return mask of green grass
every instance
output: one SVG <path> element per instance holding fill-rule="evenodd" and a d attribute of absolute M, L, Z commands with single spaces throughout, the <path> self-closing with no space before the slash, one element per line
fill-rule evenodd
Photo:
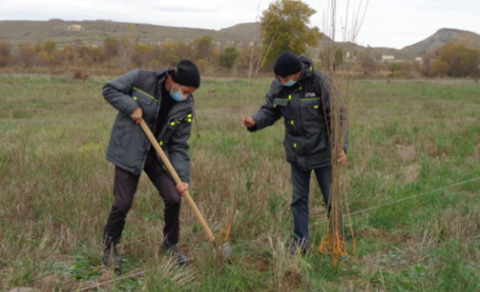
<path fill-rule="evenodd" d="M 247 96 L 247 79 L 205 79 L 195 96 L 200 139 L 196 137 L 195 124 L 191 139 L 192 180 L 191 194 L 217 237 L 227 226 L 233 207 L 235 220 L 230 241 L 236 253 L 236 262 L 227 265 L 217 256 L 186 203 L 181 209 L 181 248 L 195 259 L 190 267 L 178 268 L 158 254 L 163 229 L 163 203 L 146 176 L 142 178 L 123 236 L 121 251 L 124 256 L 123 275 L 115 275 L 101 264 L 101 234 L 112 202 L 113 166 L 105 160 L 105 152 L 116 111 L 101 97 L 101 86 L 112 77 L 96 77 L 83 84 L 61 76 L 54 77 L 35 75 L 0 75 L 0 291 L 23 285 L 44 290 L 68 291 L 110 281 L 97 291 L 349 291 L 479 291 L 480 227 L 480 180 L 446 189 L 441 188 L 480 176 L 480 87 L 472 82 L 460 80 L 361 81 L 356 84 L 356 97 L 344 100 L 349 110 L 351 139 L 347 165 L 344 169 L 345 210 L 353 212 L 403 199 L 409 199 L 355 215 L 344 222 L 355 231 L 355 254 L 352 236 L 347 232 L 349 258 L 334 268 L 330 257 L 314 253 L 304 258 L 286 256 L 285 249 L 292 230 L 290 170 L 282 144 L 284 132 L 282 122 L 253 135 L 240 129 L 241 114 L 253 114 L 262 105 L 271 80 L 262 78 L 255 82 L 251 96 Z M 319 190 L 316 186 L 311 192 L 310 227 L 312 240 L 317 247 L 326 231 L 326 215 Z M 134 277 L 118 279 L 142 271 Z"/>

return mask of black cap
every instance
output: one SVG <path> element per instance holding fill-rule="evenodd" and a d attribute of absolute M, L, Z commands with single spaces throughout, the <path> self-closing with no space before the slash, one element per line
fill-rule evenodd
<path fill-rule="evenodd" d="M 184 86 L 189 86 L 199 88 L 200 84 L 200 73 L 196 65 L 191 61 L 187 59 L 183 59 L 185 60 L 180 61 L 177 67 L 177 71 L 172 74 L 172 78 L 174 82 Z"/>
<path fill-rule="evenodd" d="M 294 54 L 290 52 L 282 52 L 278 57 L 276 61 L 274 66 L 274 70 L 275 74 L 283 77 L 297 73 L 302 70 L 302 64 L 299 58 Z"/>

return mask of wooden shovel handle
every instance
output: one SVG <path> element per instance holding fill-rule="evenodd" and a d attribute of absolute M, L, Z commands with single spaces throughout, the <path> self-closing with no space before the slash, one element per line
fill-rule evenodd
<path fill-rule="evenodd" d="M 160 147 L 158 142 L 152 133 L 150 129 L 142 118 L 140 125 L 145 133 L 149 139 L 152 145 L 156 150 L 165 166 L 177 185 L 183 183 L 167 157 L 161 147 Z M 186 199 L 188 203 L 193 210 L 196 217 L 202 226 L 210 240 L 214 243 L 215 239 L 212 232 L 189 193 L 188 190 L 182 194 Z"/>

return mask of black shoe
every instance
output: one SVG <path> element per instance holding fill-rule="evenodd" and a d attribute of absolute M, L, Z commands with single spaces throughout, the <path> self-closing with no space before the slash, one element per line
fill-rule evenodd
<path fill-rule="evenodd" d="M 189 264 L 189 259 L 181 252 L 180 248 L 176 245 L 169 245 L 165 243 L 163 244 L 162 245 L 162 252 L 163 254 L 172 258 L 176 261 L 177 265 L 181 266 L 185 266 Z"/>
<path fill-rule="evenodd" d="M 103 252 L 103 261 L 105 265 L 109 267 L 113 267 L 115 271 L 120 271 L 121 269 L 121 259 L 116 245 L 112 244 L 107 246 L 106 247 Z"/>
<path fill-rule="evenodd" d="M 311 242 L 307 239 L 303 238 L 302 240 L 296 239 L 294 239 L 290 246 L 287 248 L 287 252 L 291 254 L 292 255 L 300 254 L 304 255 L 310 250 L 311 246 Z"/>

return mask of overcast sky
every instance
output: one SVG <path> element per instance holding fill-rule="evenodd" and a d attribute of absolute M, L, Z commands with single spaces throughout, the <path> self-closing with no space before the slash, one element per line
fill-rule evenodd
<path fill-rule="evenodd" d="M 198 28 L 217 29 L 229 27 L 239 23 L 256 21 L 258 13 L 267 8 L 271 0 L 179 0 L 175 1 L 153 0 L 0 0 L 0 20 L 47 20 L 53 18 L 59 18 L 65 20 L 84 20 L 107 19 L 115 21 Z M 402 48 L 417 42 L 431 35 L 441 28 L 453 28 L 472 31 L 480 34 L 480 0 L 370 0 L 363 25 L 358 35 L 357 43 L 364 46 Z M 311 23 L 324 31 L 325 25 L 325 15 L 329 0 L 303 0 L 318 12 L 311 19 Z M 337 24 L 345 20 L 347 0 L 337 0 Z M 350 18 L 353 12 L 359 11 L 360 0 L 350 0 Z M 367 0 L 363 0 L 361 7 L 365 8 Z M 341 36 L 337 35 L 337 40 L 341 40 Z M 341 32 L 341 24 L 337 29 Z"/>

